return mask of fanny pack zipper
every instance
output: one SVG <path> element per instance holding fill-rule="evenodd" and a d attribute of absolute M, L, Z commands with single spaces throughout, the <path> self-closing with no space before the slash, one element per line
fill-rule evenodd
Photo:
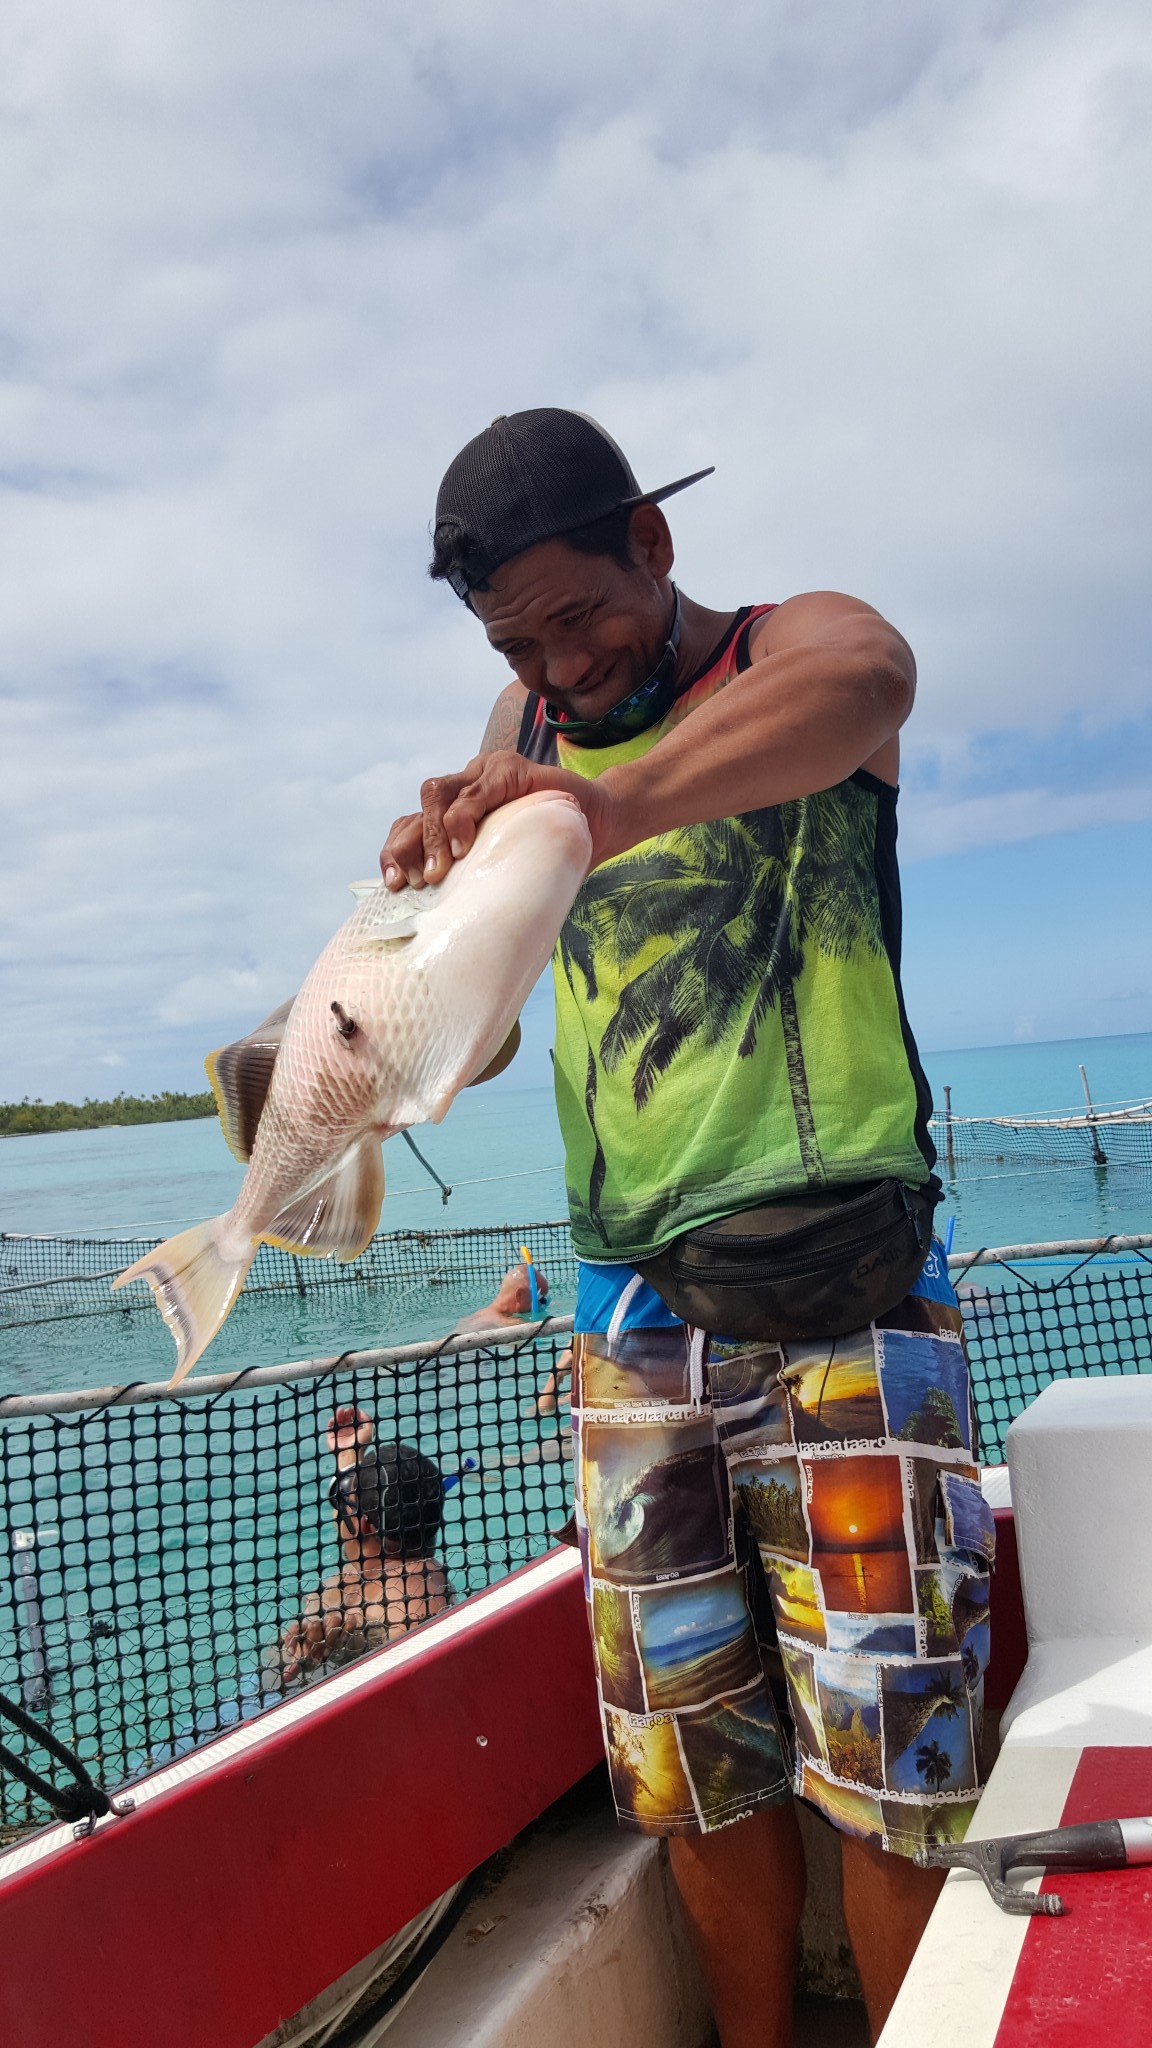
<path fill-rule="evenodd" d="M 881 1189 L 871 1190 L 866 1194 L 829 1209 L 821 1216 L 799 1225 L 792 1230 L 779 1233 L 778 1241 L 782 1243 L 822 1230 L 843 1219 L 861 1215 L 891 1202 L 893 1190 L 898 1190 L 906 1212 L 913 1217 L 915 1213 L 909 1198 L 909 1191 L 903 1182 L 889 1182 Z M 723 1237 L 718 1236 L 711 1242 L 737 1246 L 766 1242 L 764 1234 L 747 1234 L 725 1233 Z M 706 1226 L 695 1234 L 702 1239 L 708 1230 Z"/>
<path fill-rule="evenodd" d="M 830 1248 L 798 1250 L 790 1257 L 774 1259 L 769 1249 L 772 1239 L 728 1236 L 714 1241 L 705 1248 L 715 1262 L 705 1271 L 697 1269 L 691 1259 L 691 1248 L 671 1254 L 670 1265 L 675 1278 L 689 1281 L 695 1279 L 715 1283 L 723 1279 L 734 1281 L 757 1279 L 768 1271 L 773 1278 L 801 1277 L 808 1271 L 826 1264 Z M 847 1259 L 876 1245 L 876 1235 L 872 1234 L 835 1244 L 835 1257 Z M 920 1219 L 905 1187 L 899 1184 L 906 1219 L 912 1224 L 919 1250 L 925 1249 Z M 754 1246 L 758 1248 L 761 1256 L 756 1263 L 737 1262 L 719 1267 L 725 1252 L 746 1250 Z M 892 1225 L 899 1226 L 900 1217 L 892 1217 Z M 820 1226 L 804 1226 L 805 1234 Z M 845 1205 L 844 1213 L 854 1205 Z"/>

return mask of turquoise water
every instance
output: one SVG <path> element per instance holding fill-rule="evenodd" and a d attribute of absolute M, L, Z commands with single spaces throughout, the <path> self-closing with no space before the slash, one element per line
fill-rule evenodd
<path fill-rule="evenodd" d="M 232 1157 L 214 1120 L 0 1139 L 0 1231 L 101 1236 L 166 1236 L 231 1207 L 245 1171 Z M 523 1219 L 563 1217 L 566 1213 L 559 1132 L 550 1088 L 519 1091 L 488 1088 L 464 1093 L 441 1126 L 423 1126 L 413 1134 L 424 1155 L 453 1190 L 449 1204 L 399 1137 L 385 1147 L 386 1193 L 381 1229 L 453 1227 Z"/>
<path fill-rule="evenodd" d="M 0 1140 L 0 1230 L 82 1236 L 164 1236 L 231 1206 L 242 1177 L 213 1120 Z M 523 1090 L 497 1086 L 463 1095 L 440 1127 L 421 1127 L 416 1140 L 453 1191 L 448 1205 L 399 1138 L 386 1146 L 387 1192 L 382 1229 L 429 1229 L 559 1218 L 566 1214 L 560 1140 L 550 1088 Z M 956 1216 L 955 1248 L 1152 1230 L 1152 1171 L 1127 1167 L 1026 1167 L 1013 1163 L 965 1167 L 947 1187 L 941 1217 Z M 948 1082 L 955 1115 L 1053 1112 L 1078 1105 L 1083 1061 L 1097 1102 L 1152 1095 L 1152 1034 L 937 1053 L 925 1059 L 938 1104 Z M 340 1297 L 243 1297 L 212 1349 L 211 1364 L 224 1369 L 442 1334 L 471 1300 L 341 1292 Z M 0 1393 L 168 1376 L 172 1342 L 154 1312 L 0 1331 Z M 552 1297 L 556 1310 L 572 1306 L 562 1287 Z"/>
<path fill-rule="evenodd" d="M 1025 1165 L 1011 1160 L 1002 1168 L 983 1164 L 962 1168 L 946 1186 L 945 1201 L 937 1217 L 956 1216 L 955 1248 L 1152 1232 L 1152 1168 Z M 1152 1096 L 1152 1033 L 1038 1043 L 937 1053 L 924 1058 L 937 1109 L 943 1109 L 943 1086 L 951 1085 L 951 1109 L 956 1116 L 1056 1114 L 1085 1107 L 1078 1065 L 1084 1064 L 1095 1105 Z"/>

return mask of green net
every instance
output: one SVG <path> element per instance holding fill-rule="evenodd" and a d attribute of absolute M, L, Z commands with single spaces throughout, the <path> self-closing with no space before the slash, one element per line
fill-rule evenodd
<path fill-rule="evenodd" d="M 1061 1378 L 1152 1372 L 1152 1264 L 1145 1252 L 1045 1260 L 1043 1247 L 1036 1247 L 1040 1257 L 969 1268 L 954 1260 L 952 1276 L 961 1301 L 983 1463 L 1002 1461 L 1008 1426 L 1049 1382 Z"/>
<path fill-rule="evenodd" d="M 467 1337 L 336 1359 L 327 1364 L 263 1367 L 166 1400 L 158 1389 L 112 1402 L 62 1394 L 0 1399 L 0 1685 L 68 1742 L 108 1791 L 197 1746 L 285 1695 L 284 1638 L 340 1567 L 340 1528 L 327 1494 L 336 1468 L 325 1430 L 338 1405 L 358 1406 L 370 1417 L 376 1443 L 409 1443 L 438 1464 L 447 1490 L 435 1559 L 455 1603 L 547 1550 L 571 1509 L 571 1446 L 566 1408 L 547 1389 L 569 1337 L 562 1318 L 544 1331 L 497 1343 Z M 1068 1255 L 1069 1247 L 1028 1247 L 988 1263 L 951 1260 L 963 1304 L 983 1461 L 1000 1462 L 1008 1423 L 1054 1377 L 1152 1372 L 1152 1238 L 1114 1254 Z M 502 1231 L 403 1233 L 376 1242 L 428 1279 L 451 1268 L 487 1289 L 526 1241 L 558 1273 L 571 1253 L 555 1224 Z M 0 1777 L 0 1828 L 10 1836 L 48 1817 L 13 1779 Z M 417 1586 L 410 1614 L 402 1589 L 396 1631 L 425 1617 Z M 349 1654 L 376 1645 L 349 1637 Z"/>
<path fill-rule="evenodd" d="M 13 1402 L 0 1403 L 0 1685 L 74 1747 L 97 1780 L 112 1789 L 219 1733 L 285 1693 L 285 1635 L 340 1569 L 342 1530 L 328 1493 L 337 1467 L 325 1435 L 338 1406 L 356 1406 L 371 1420 L 376 1445 L 407 1443 L 437 1462 L 446 1490 L 434 1563 L 455 1603 L 548 1549 L 569 1511 L 571 1485 L 567 1408 L 538 1400 L 568 1340 L 561 1330 L 517 1344 L 418 1347 L 424 1355 L 384 1367 L 352 1359 L 321 1375 L 176 1400 L 144 1399 L 83 1413 L 12 1413 Z M 412 1569 L 389 1589 L 387 1614 L 396 1634 L 425 1615 L 422 1572 Z M 0 1775 L 0 1825 L 15 1829 L 46 1817 L 22 1787 Z M 370 1629 L 368 1641 L 350 1633 L 347 1649 L 373 1648 L 386 1636 Z"/>

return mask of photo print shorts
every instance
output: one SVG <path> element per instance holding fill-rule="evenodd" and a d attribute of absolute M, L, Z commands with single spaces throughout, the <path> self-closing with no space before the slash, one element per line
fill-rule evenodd
<path fill-rule="evenodd" d="M 743 1343 L 689 1330 L 630 1267 L 581 1263 L 575 1320 L 573 1402 L 577 1524 L 597 1667 L 606 1753 L 622 1824 L 656 1834 L 709 1832 L 797 1793 L 841 1829 L 910 1856 L 923 1842 L 961 1839 L 981 1786 L 980 1741 L 994 1523 L 980 1489 L 960 1310 L 938 1242 L 911 1294 L 883 1320 L 849 1336 L 799 1344 Z"/>

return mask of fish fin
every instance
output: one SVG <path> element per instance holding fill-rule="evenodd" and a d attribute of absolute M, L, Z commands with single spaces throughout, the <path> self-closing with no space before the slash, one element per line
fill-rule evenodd
<path fill-rule="evenodd" d="M 421 918 L 436 905 L 443 884 L 431 884 L 417 891 L 410 887 L 398 892 L 390 891 L 381 883 L 376 885 L 353 884 L 352 888 L 363 915 L 359 930 L 361 939 L 384 941 L 412 937 L 418 929 Z"/>
<path fill-rule="evenodd" d="M 173 1389 L 195 1365 L 229 1314 L 255 1256 L 256 1242 L 250 1239 L 238 1254 L 230 1255 L 221 1246 L 225 1217 L 218 1217 L 183 1232 L 158 1246 L 121 1273 L 112 1284 L 115 1290 L 135 1280 L 146 1280 L 152 1289 L 158 1307 L 176 1342 L 177 1367 L 169 1386 Z"/>
<path fill-rule="evenodd" d="M 521 1030 L 519 1020 L 516 1020 L 502 1046 L 486 1066 L 466 1084 L 471 1087 L 482 1084 L 496 1077 L 510 1065 L 520 1047 L 521 1041 Z"/>
<path fill-rule="evenodd" d="M 362 936 L 362 943 L 373 946 L 386 947 L 410 940 L 415 936 L 419 928 L 417 918 L 413 918 L 376 930 L 370 930 Z"/>
<path fill-rule="evenodd" d="M 378 1224 L 384 1192 L 384 1167 L 379 1133 L 368 1133 L 351 1148 L 323 1181 L 288 1204 L 264 1233 L 264 1240 L 296 1254 L 335 1257 L 346 1263 L 358 1257 L 370 1242 Z"/>
<path fill-rule="evenodd" d="M 234 1156 L 244 1164 L 249 1160 L 271 1082 L 277 1054 L 295 998 L 281 1005 L 245 1037 L 214 1050 L 205 1059 L 205 1068 L 215 1096 L 223 1135 Z"/>

